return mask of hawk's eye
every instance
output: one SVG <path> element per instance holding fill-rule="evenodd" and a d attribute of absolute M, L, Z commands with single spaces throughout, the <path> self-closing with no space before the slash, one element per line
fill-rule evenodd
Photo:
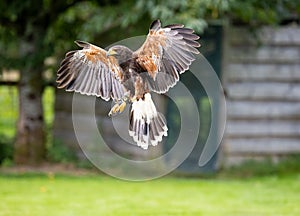
<path fill-rule="evenodd" d="M 109 49 L 107 53 L 107 56 L 113 56 L 118 55 L 118 52 L 114 49 Z"/>

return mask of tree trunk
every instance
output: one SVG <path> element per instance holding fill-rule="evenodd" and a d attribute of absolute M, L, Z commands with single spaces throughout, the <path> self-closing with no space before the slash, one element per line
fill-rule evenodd
<path fill-rule="evenodd" d="M 19 86 L 19 117 L 17 123 L 17 128 L 16 139 L 14 148 L 14 162 L 17 164 L 23 164 L 38 165 L 44 160 L 45 156 L 45 139 L 44 122 L 42 102 L 42 95 L 43 89 L 42 74 L 41 72 L 24 70 L 21 74 L 21 78 Z"/>

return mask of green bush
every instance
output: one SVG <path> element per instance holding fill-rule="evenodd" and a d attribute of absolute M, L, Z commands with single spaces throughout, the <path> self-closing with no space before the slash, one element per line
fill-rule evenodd
<path fill-rule="evenodd" d="M 276 175 L 288 175 L 296 173 L 300 173 L 300 154 L 294 154 L 296 155 L 291 155 L 281 158 L 276 162 L 270 158 L 261 161 L 253 160 L 249 160 L 239 165 L 228 168 L 221 170 L 219 174 L 220 176 L 248 178 L 253 177 L 269 176 Z"/>
<path fill-rule="evenodd" d="M 93 164 L 87 159 L 78 159 L 77 155 L 74 149 L 72 149 L 59 140 L 54 140 L 49 146 L 47 149 L 47 157 L 48 161 L 56 163 L 64 163 L 71 164 L 78 168 L 89 169 L 90 169 L 94 168 Z"/>
<path fill-rule="evenodd" d="M 0 135 L 0 164 L 3 164 L 3 162 L 8 161 L 12 161 L 13 157 L 13 144 L 12 140 L 3 135 Z"/>
<path fill-rule="evenodd" d="M 48 148 L 47 150 L 47 154 L 48 158 L 51 162 L 64 163 L 76 163 L 77 161 L 77 157 L 75 151 L 64 144 L 60 141 L 58 140 L 54 140 Z"/>

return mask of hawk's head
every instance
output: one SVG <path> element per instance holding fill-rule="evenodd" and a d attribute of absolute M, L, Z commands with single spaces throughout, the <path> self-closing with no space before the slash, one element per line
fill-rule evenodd
<path fill-rule="evenodd" d="M 117 59 L 119 64 L 121 64 L 131 59 L 133 51 L 128 48 L 128 47 L 120 45 L 117 45 L 110 48 L 109 49 L 106 54 L 108 56 L 113 56 Z"/>

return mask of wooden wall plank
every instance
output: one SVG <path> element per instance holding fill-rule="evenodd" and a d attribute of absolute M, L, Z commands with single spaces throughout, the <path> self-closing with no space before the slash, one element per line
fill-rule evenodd
<path fill-rule="evenodd" d="M 249 63 L 245 64 L 239 63 L 233 63 L 228 66 L 227 75 L 228 81 L 233 82 L 249 81 L 266 82 L 291 82 L 300 81 L 300 63 L 292 64 L 253 64 Z"/>
<path fill-rule="evenodd" d="M 245 45 L 246 44 L 253 45 L 255 46 L 260 44 L 273 45 L 282 46 L 291 45 L 300 46 L 300 28 L 296 26 L 287 26 L 285 27 L 276 28 L 268 27 L 264 27 L 259 30 L 256 33 L 244 27 L 230 27 L 230 31 L 228 31 L 228 41 L 231 46 Z"/>
<path fill-rule="evenodd" d="M 300 152 L 300 143 L 299 139 L 280 139 L 276 138 L 276 139 L 272 138 L 250 139 L 245 139 L 241 138 L 243 139 L 233 139 L 228 142 L 226 151 L 231 154 L 234 155 L 268 155 L 277 154 L 281 155 L 288 154 L 293 154 L 297 152 Z"/>
<path fill-rule="evenodd" d="M 245 100 L 247 101 L 227 101 L 227 115 L 229 119 L 239 120 L 246 120 L 273 119 L 292 120 L 296 120 L 294 119 L 300 120 L 300 102 L 284 102 L 280 101 L 276 102 L 256 101 L 251 101 Z"/>
<path fill-rule="evenodd" d="M 241 47 L 233 47 L 230 51 L 230 60 L 234 62 L 257 63 L 275 63 L 273 62 L 282 63 L 299 63 L 300 61 L 300 49 L 297 47 L 293 46 L 289 47 L 275 46 L 262 46 L 258 47 L 248 46 L 243 46 Z"/>
<path fill-rule="evenodd" d="M 261 100 L 294 101 L 300 101 L 300 84 L 296 83 L 288 82 L 290 83 L 282 82 L 267 82 L 263 83 L 255 82 L 242 82 L 238 83 L 233 83 L 227 84 L 226 91 L 228 95 L 229 99 L 238 100 Z"/>
<path fill-rule="evenodd" d="M 233 120 L 228 120 L 227 123 L 226 133 L 228 138 L 235 137 L 243 137 L 247 138 L 256 137 L 267 137 L 265 138 L 274 137 L 295 137 L 300 138 L 300 121 L 287 121 L 273 120 L 268 120 L 247 121 Z"/>

